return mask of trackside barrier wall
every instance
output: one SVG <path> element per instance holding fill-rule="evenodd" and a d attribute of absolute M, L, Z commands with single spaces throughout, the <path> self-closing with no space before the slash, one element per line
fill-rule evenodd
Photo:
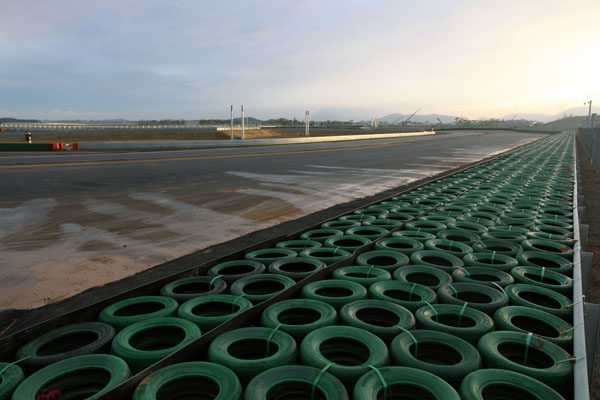
<path fill-rule="evenodd" d="M 333 270 L 346 265 L 351 265 L 357 255 L 372 248 L 375 243 L 371 243 L 356 250 L 353 256 L 330 266 L 319 271 L 271 299 L 259 304 L 206 334 L 184 348 L 155 364 L 109 392 L 100 398 L 104 399 L 115 398 L 126 398 L 131 395 L 139 382 L 150 373 L 165 366 L 180 362 L 204 358 L 209 343 L 223 332 L 243 326 L 249 326 L 256 322 L 263 310 L 271 304 L 286 299 L 297 296 L 302 287 L 311 282 L 325 278 L 330 275 Z M 11 358 L 13 353 L 8 352 L 18 346 L 17 342 L 24 343 L 47 329 L 49 324 L 53 327 L 63 325 L 65 319 L 76 322 L 72 319 L 82 320 L 90 320 L 104 305 L 132 296 L 132 291 L 136 295 L 146 294 L 158 288 L 166 282 L 175 278 L 172 276 L 126 292 L 120 295 L 83 309 L 85 317 L 81 319 L 77 312 L 67 314 L 53 320 L 55 324 L 49 321 L 27 329 L 0 340 L 0 351 Z M 580 259 L 579 252 L 581 247 L 576 245 L 575 249 L 573 277 L 575 281 L 572 301 L 576 303 L 573 312 L 574 321 L 573 326 L 581 328 L 575 329 L 574 346 L 574 355 L 579 358 L 585 356 L 585 341 L 583 326 L 578 324 L 579 319 L 583 324 L 583 304 L 576 301 L 582 298 Z M 276 238 L 201 266 L 179 274 L 180 276 L 202 274 L 213 265 L 229 259 L 239 259 L 241 255 L 255 248 L 263 248 L 279 241 L 297 236 L 298 232 L 284 237 Z M 577 361 L 575 365 L 575 399 L 585 399 L 589 398 L 586 362 Z M 423 186 L 465 170 L 479 164 L 492 160 L 503 154 L 435 178 L 418 186 Z M 578 225 L 577 202 L 577 188 L 575 185 L 573 222 Z M 390 236 L 393 231 L 403 229 L 404 223 L 391 230 L 386 236 Z M 426 211 L 422 215 L 434 212 L 442 203 Z M 579 239 L 579 226 L 575 225 L 575 239 Z M 379 200 L 370 204 L 376 204 L 382 202 Z M 308 229 L 302 229 L 301 233 Z M 577 337 L 583 337 L 583 341 Z"/>

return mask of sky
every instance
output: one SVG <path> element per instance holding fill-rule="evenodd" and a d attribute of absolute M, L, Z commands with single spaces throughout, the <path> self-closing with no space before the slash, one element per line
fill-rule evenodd
<path fill-rule="evenodd" d="M 305 109 L 311 110 L 312 119 L 372 119 L 391 113 L 410 113 L 421 107 L 420 114 L 437 113 L 471 118 L 500 117 L 514 112 L 555 114 L 594 98 L 600 106 L 600 0 L 423 0 L 419 1 L 391 0 L 302 0 L 213 1 L 201 0 L 114 0 L 92 1 L 68 0 L 8 0 L 0 2 L 0 116 L 45 119 L 96 119 L 229 118 L 229 104 L 233 104 L 237 114 L 244 103 L 247 115 L 263 119 L 283 117 L 303 119 Z"/>

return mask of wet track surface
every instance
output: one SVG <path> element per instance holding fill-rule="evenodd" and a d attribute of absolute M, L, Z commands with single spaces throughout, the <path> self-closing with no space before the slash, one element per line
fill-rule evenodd
<path fill-rule="evenodd" d="M 247 233 L 354 199 L 370 195 L 492 155 L 545 136 L 543 135 L 497 131 L 492 132 L 468 131 L 436 136 L 277 146 L 133 153 L 89 154 L 0 155 L 0 178 L 3 188 L 0 197 L 0 279 L 3 289 L 0 294 L 0 308 L 40 306 L 74 294 L 88 288 L 125 277 L 165 261 Z"/>

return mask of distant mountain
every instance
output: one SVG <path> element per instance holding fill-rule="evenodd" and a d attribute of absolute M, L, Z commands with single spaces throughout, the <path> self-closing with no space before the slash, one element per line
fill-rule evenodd
<path fill-rule="evenodd" d="M 564 111 L 555 115 L 553 119 L 560 119 L 565 117 L 576 116 L 587 116 L 588 114 L 589 106 L 585 105 L 586 106 L 582 105 L 582 106 L 571 108 Z M 596 106 L 592 106 L 592 113 L 600 114 L 600 107 Z"/>
<path fill-rule="evenodd" d="M 6 117 L 4 118 L 0 118 L 0 123 L 34 123 L 41 122 L 40 120 L 32 119 L 21 119 Z"/>
<path fill-rule="evenodd" d="M 529 113 L 531 114 L 523 113 L 513 113 L 500 117 L 501 120 L 525 120 L 532 121 L 547 122 L 555 120 L 556 118 L 555 116 L 546 114 L 541 114 Z"/>
<path fill-rule="evenodd" d="M 554 115 L 546 114 L 538 114 L 532 113 L 528 114 L 524 113 L 514 113 L 506 115 L 500 118 L 504 120 L 520 119 L 543 122 L 546 123 L 570 117 L 583 116 L 587 116 L 589 108 L 586 104 L 586 106 L 582 106 L 571 108 Z M 600 107 L 592 106 L 592 113 L 600 114 Z"/>
<path fill-rule="evenodd" d="M 447 115 L 435 114 L 427 114 L 423 115 L 417 114 L 410 119 L 411 122 L 427 123 L 428 122 L 434 124 L 439 123 L 438 118 L 444 123 L 451 123 L 455 122 L 456 117 Z M 379 122 L 394 123 L 394 122 L 398 124 L 407 119 L 412 114 L 405 114 L 393 113 L 380 118 L 379 117 Z"/>

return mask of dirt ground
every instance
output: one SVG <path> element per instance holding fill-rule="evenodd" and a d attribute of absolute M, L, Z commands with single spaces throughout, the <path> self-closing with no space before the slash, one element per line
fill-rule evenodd
<path fill-rule="evenodd" d="M 586 248 L 586 251 L 594 253 L 593 261 L 588 292 L 586 299 L 587 302 L 600 303 L 600 177 L 591 164 L 580 142 L 577 141 L 578 150 L 582 179 L 582 186 L 581 190 L 584 197 L 584 204 L 585 209 L 583 223 L 589 225 L 589 229 Z M 594 376 L 590 395 L 593 400 L 600 400 L 600 356 L 597 356 L 595 362 Z M 600 348 L 600 337 L 597 344 L 597 348 Z"/>
<path fill-rule="evenodd" d="M 230 139 L 230 131 L 224 131 L 214 132 L 192 131 L 168 130 L 141 130 L 137 131 L 93 132 L 73 133 L 43 133 L 37 134 L 33 131 L 33 142 L 58 142 L 67 143 L 71 142 L 116 141 L 139 141 L 170 140 L 226 140 Z M 257 130 L 246 130 L 244 136 L 247 139 L 264 138 L 286 138 L 297 137 L 299 133 L 304 133 L 303 129 L 293 130 L 265 129 Z M 323 136 L 352 135 L 369 133 L 369 131 L 355 130 L 337 130 L 315 129 L 310 132 L 310 136 Z M 0 143 L 22 142 L 21 136 L 2 136 L 0 133 Z M 241 136 L 241 131 L 234 131 L 234 135 Z"/>

